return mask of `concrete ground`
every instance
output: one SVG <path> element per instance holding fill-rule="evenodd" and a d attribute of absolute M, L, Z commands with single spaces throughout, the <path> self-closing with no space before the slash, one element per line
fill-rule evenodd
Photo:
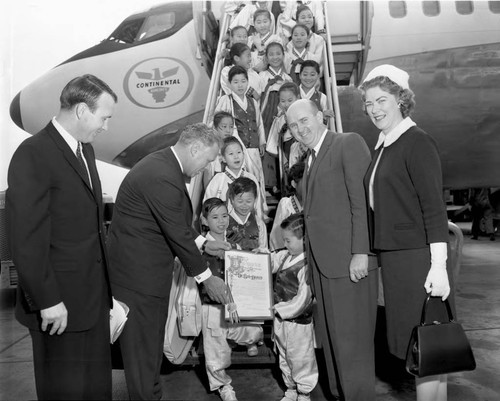
<path fill-rule="evenodd" d="M 466 232 L 468 225 L 460 225 L 466 234 L 462 264 L 456 294 L 456 304 L 458 319 L 463 325 L 473 348 L 477 364 L 475 371 L 449 375 L 448 400 L 453 401 L 500 401 L 500 290 L 500 235 L 494 243 L 483 237 L 478 241 L 470 240 Z M 27 329 L 18 324 L 14 317 L 12 292 L 3 290 L 0 294 L 0 400 L 27 400 L 36 398 L 34 383 L 31 342 Z M 272 401 L 281 399 L 283 393 L 281 376 L 277 364 L 259 365 L 236 365 L 228 370 L 240 401 Z M 377 338 L 377 382 L 376 387 L 377 401 L 404 401 L 415 400 L 414 382 L 398 361 L 394 361 L 384 350 L 382 328 Z M 209 392 L 206 375 L 202 366 L 191 367 L 167 367 L 162 377 L 164 400 L 219 400 L 218 395 Z M 113 400 L 128 399 L 123 370 L 113 370 Z M 320 382 L 311 396 L 314 401 L 331 399 L 320 362 Z"/>

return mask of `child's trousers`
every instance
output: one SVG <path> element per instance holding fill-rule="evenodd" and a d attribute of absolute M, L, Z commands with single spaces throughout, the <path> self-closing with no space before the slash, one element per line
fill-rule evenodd
<path fill-rule="evenodd" d="M 279 364 L 285 385 L 289 389 L 296 389 L 299 393 L 308 394 L 315 388 L 318 380 L 318 369 L 315 355 L 314 344 L 314 336 L 313 323 L 305 324 L 300 324 L 280 319 L 275 317 L 273 326 L 274 328 L 274 340 L 279 352 Z"/>
<path fill-rule="evenodd" d="M 211 392 L 223 386 L 231 383 L 231 377 L 226 373 L 225 369 L 231 365 L 231 348 L 227 340 L 231 340 L 240 345 L 249 345 L 259 342 L 263 337 L 263 331 L 261 325 L 240 324 L 232 324 L 224 320 L 224 305 L 203 304 L 202 327 L 203 343 L 207 374 L 209 381 Z"/>

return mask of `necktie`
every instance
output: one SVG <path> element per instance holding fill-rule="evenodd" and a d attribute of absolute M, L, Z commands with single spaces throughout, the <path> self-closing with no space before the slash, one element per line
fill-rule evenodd
<path fill-rule="evenodd" d="M 310 156 L 311 154 L 310 163 L 307 171 L 308 175 L 309 175 L 312 169 L 314 163 L 316 159 L 316 154 L 315 150 L 311 150 Z"/>
<path fill-rule="evenodd" d="M 85 163 L 83 159 L 83 156 L 81 150 L 81 144 L 79 141 L 78 144 L 76 152 L 76 156 L 81 167 L 85 177 L 88 183 L 90 183 L 90 180 L 87 168 Z"/>

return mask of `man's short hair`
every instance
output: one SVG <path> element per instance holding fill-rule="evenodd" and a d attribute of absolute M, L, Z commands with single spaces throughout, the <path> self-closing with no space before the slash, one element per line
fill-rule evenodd
<path fill-rule="evenodd" d="M 220 138 L 214 129 L 209 127 L 203 123 L 197 123 L 186 126 L 185 128 L 181 133 L 179 138 L 178 143 L 185 146 L 188 146 L 197 141 L 201 142 L 205 147 L 210 147 L 216 144 L 220 147 L 222 143 Z"/>
<path fill-rule="evenodd" d="M 75 78 L 68 82 L 61 92 L 60 99 L 61 109 L 69 110 L 79 103 L 85 103 L 93 113 L 95 111 L 99 97 L 104 93 L 108 93 L 113 98 L 116 104 L 118 98 L 115 93 L 106 83 L 95 76 L 90 74 L 86 74 Z"/>

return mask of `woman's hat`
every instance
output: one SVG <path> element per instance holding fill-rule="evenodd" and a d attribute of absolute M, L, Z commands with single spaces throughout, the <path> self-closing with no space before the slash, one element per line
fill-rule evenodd
<path fill-rule="evenodd" d="M 400 86 L 404 89 L 409 89 L 409 74 L 403 70 L 400 69 L 392 65 L 387 64 L 383 64 L 374 68 L 366 77 L 363 82 L 364 83 L 375 78 L 380 76 L 384 76 L 388 78 Z"/>

